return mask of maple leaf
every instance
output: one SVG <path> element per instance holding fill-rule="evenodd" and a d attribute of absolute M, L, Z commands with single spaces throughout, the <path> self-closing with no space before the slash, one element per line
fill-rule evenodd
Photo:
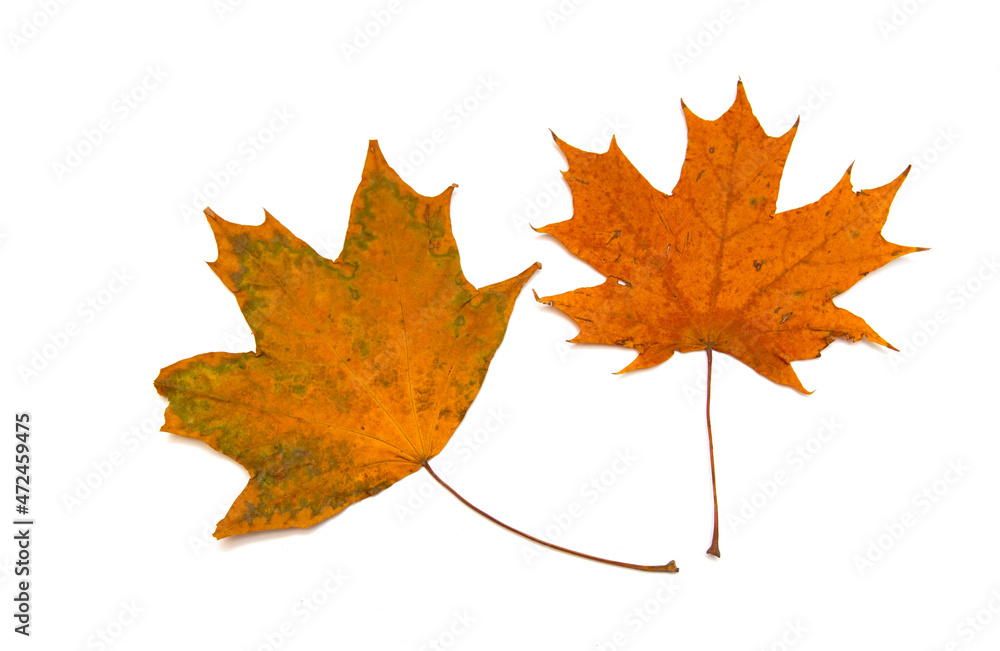
<path fill-rule="evenodd" d="M 831 301 L 872 271 L 901 256 L 924 249 L 891 244 L 880 235 L 891 203 L 909 169 L 883 187 L 853 192 L 849 168 L 840 181 L 817 202 L 778 214 L 776 207 L 780 177 L 799 122 L 783 135 L 770 138 L 755 119 L 740 81 L 733 106 L 717 120 L 702 120 L 682 103 L 689 139 L 679 181 L 670 195 L 656 190 L 626 158 L 613 138 L 606 154 L 578 150 L 555 137 L 570 166 L 563 174 L 572 192 L 574 213 L 571 219 L 536 229 L 557 237 L 568 249 L 607 277 L 603 284 L 536 300 L 554 305 L 577 323 L 581 330 L 572 343 L 614 344 L 637 350 L 638 356 L 619 373 L 648 368 L 668 360 L 675 352 L 709 351 L 728 353 L 770 380 L 806 393 L 790 362 L 818 357 L 821 350 L 838 337 L 856 341 L 862 338 L 892 348 L 862 319 Z"/>
<path fill-rule="evenodd" d="M 256 339 L 256 352 L 241 353 L 214 352 L 195 356 L 162 369 L 154 386 L 169 401 L 162 430 L 202 441 L 244 465 L 251 479 L 214 532 L 217 538 L 261 530 L 310 526 L 384 489 L 426 465 L 448 442 L 482 385 L 489 364 L 504 336 L 517 294 L 540 265 L 536 263 L 513 278 L 477 290 L 463 275 L 448 211 L 454 185 L 435 197 L 424 197 L 408 187 L 387 164 L 374 140 L 370 142 L 360 185 L 353 200 L 343 253 L 333 262 L 321 256 L 267 213 L 259 227 L 225 222 L 209 209 L 205 211 L 219 247 L 218 259 L 209 265 L 235 297 Z"/>
<path fill-rule="evenodd" d="M 923 249 L 890 244 L 880 234 L 893 198 L 909 169 L 883 187 L 853 192 L 849 168 L 837 185 L 815 203 L 780 213 L 775 211 L 781 173 L 798 124 L 780 137 L 768 137 L 752 113 L 741 82 L 733 106 L 717 120 L 702 120 L 682 104 L 690 138 L 680 178 L 671 195 L 656 190 L 628 161 L 613 138 L 606 154 L 585 152 L 556 139 L 570 166 L 563 174 L 572 191 L 574 213 L 572 219 L 536 229 L 556 236 L 568 249 L 608 277 L 604 284 L 538 300 L 551 303 L 576 321 L 581 331 L 571 342 L 614 344 L 634 349 L 640 354 L 620 373 L 651 367 L 669 359 L 675 353 L 710 349 L 729 354 L 775 382 L 806 392 L 789 362 L 818 357 L 821 350 L 838 337 L 890 345 L 860 318 L 831 301 L 873 270 L 900 256 Z"/>

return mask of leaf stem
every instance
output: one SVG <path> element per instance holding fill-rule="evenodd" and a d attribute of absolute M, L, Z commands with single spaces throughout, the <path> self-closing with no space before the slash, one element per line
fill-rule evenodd
<path fill-rule="evenodd" d="M 714 448 L 710 413 L 713 357 L 711 346 L 707 346 L 707 381 L 706 418 L 707 424 L 713 494 L 714 514 L 714 528 L 712 542 L 710 547 L 706 553 L 720 558 L 719 543 L 719 517 L 715 466 L 714 457 Z"/>
<path fill-rule="evenodd" d="M 434 472 L 426 459 L 422 464 L 431 476 L 437 482 L 467 507 L 493 523 L 509 531 L 540 545 L 575 556 L 602 563 L 624 568 L 650 572 L 658 572 L 675 573 L 680 571 L 673 560 L 664 565 L 642 565 L 613 560 L 587 554 L 562 547 L 542 540 L 504 523 L 472 504 Z"/>

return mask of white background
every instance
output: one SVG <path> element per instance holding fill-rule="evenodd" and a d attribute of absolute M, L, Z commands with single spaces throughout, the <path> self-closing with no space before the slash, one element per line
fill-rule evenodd
<path fill-rule="evenodd" d="M 47 21 L 34 0 L 8 0 L 3 9 L 0 290 L 4 312 L 0 403 L 11 433 L 13 412 L 27 409 L 34 417 L 33 637 L 22 639 L 4 614 L 4 648 L 102 648 L 99 631 L 118 649 L 267 649 L 285 626 L 281 649 L 478 649 L 947 649 L 995 649 L 1000 643 L 1000 539 L 996 377 L 997 282 L 988 263 L 999 249 L 996 207 L 998 9 L 995 3 L 890 1 L 591 2 L 526 2 L 403 1 L 387 25 L 353 56 L 343 50 L 389 3 L 246 2 L 222 14 L 212 0 L 154 3 L 117 1 L 67 2 Z M 537 260 L 545 264 L 522 295 L 480 395 L 437 464 L 454 461 L 453 485 L 487 511 L 530 532 L 541 532 L 577 501 L 584 515 L 553 531 L 562 545 L 635 563 L 679 562 L 680 575 L 649 575 L 542 551 L 471 513 L 420 473 L 310 530 L 258 534 L 216 543 L 209 532 L 248 479 L 239 465 L 199 443 L 159 432 L 164 405 L 151 384 L 161 367 L 201 352 L 253 349 L 235 301 L 203 262 L 215 258 L 215 243 L 200 212 L 199 190 L 225 219 L 258 224 L 264 207 L 326 256 L 337 256 L 370 137 L 415 189 L 430 196 L 457 182 L 451 213 L 466 275 L 478 287 L 510 276 Z M 653 370 L 614 376 L 633 356 L 624 348 L 567 346 L 576 329 L 570 320 L 530 298 L 599 283 L 603 278 L 552 240 L 525 227 L 570 218 L 571 204 L 548 128 L 575 146 L 603 150 L 613 129 L 624 152 L 655 186 L 668 192 L 678 178 L 686 140 L 680 98 L 702 117 L 715 118 L 731 105 L 740 76 L 758 118 L 772 136 L 803 115 L 781 187 L 780 210 L 812 202 L 832 186 L 853 160 L 855 188 L 880 186 L 914 163 L 883 232 L 890 241 L 933 248 L 890 264 L 838 299 L 906 353 L 901 358 L 871 344 L 835 342 L 818 359 L 794 366 L 813 396 L 801 396 L 719 356 L 712 400 L 723 527 L 721 561 L 705 557 L 711 531 L 711 496 L 704 417 L 704 354 L 679 355 Z M 12 612 L 14 546 L 7 524 L 0 549 L 1 614 Z M 6 434 L 0 467 L 3 519 L 13 518 L 13 435 Z M 73 324 L 77 333 L 34 376 L 22 378 L 34 355 Z M 423 161 L 417 143 L 438 127 L 446 136 Z M 103 120 L 111 129 L 96 146 L 78 145 Z M 273 111 L 291 113 L 280 133 L 266 133 Z M 913 518 L 897 540 L 884 536 L 908 512 Z M 232 161 L 240 170 L 215 188 L 212 179 Z M 824 443 L 816 435 L 829 420 L 838 428 Z M 268 141 L 250 160 L 251 135 Z M 451 107 L 464 101 L 476 107 L 462 118 Z M 788 483 L 763 494 L 777 471 Z M 143 96 L 126 112 L 120 94 Z"/>

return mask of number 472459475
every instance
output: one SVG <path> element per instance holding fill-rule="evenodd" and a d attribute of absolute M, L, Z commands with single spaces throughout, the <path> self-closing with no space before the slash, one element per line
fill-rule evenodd
<path fill-rule="evenodd" d="M 15 431 L 16 444 L 15 451 L 16 474 L 15 479 L 15 499 L 17 503 L 15 509 L 18 515 L 28 515 L 28 502 L 30 494 L 30 449 L 28 440 L 30 435 L 30 415 L 26 413 L 16 414 Z"/>

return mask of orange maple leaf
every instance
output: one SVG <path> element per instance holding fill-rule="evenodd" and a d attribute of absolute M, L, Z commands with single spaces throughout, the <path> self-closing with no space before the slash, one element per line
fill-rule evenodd
<path fill-rule="evenodd" d="M 201 354 L 164 368 L 154 384 L 169 401 L 162 430 L 200 440 L 244 465 L 251 479 L 214 532 L 217 538 L 261 530 L 311 526 L 378 492 L 425 466 L 445 446 L 478 393 L 493 355 L 503 339 L 517 294 L 540 265 L 534 264 L 516 277 L 476 290 L 463 275 L 448 213 L 453 186 L 433 198 L 412 191 L 387 164 L 375 141 L 371 141 L 360 185 L 354 198 L 343 252 L 334 262 L 322 257 L 268 214 L 259 227 L 228 223 L 206 209 L 219 249 L 218 260 L 209 265 L 235 297 L 256 339 L 256 352 Z"/>
<path fill-rule="evenodd" d="M 570 342 L 612 344 L 635 349 L 639 355 L 619 373 L 647 368 L 664 362 L 675 353 L 709 349 L 731 355 L 773 381 L 806 392 L 789 362 L 818 357 L 821 350 L 838 337 L 890 345 L 859 317 L 831 302 L 870 272 L 903 255 L 924 249 L 891 244 L 880 235 L 892 200 L 909 169 L 883 187 L 853 192 L 849 168 L 838 184 L 817 202 L 777 214 L 775 210 L 781 174 L 798 125 L 779 137 L 768 137 L 753 114 L 740 82 L 732 107 L 717 120 L 702 120 L 682 104 L 690 138 L 679 181 L 670 195 L 657 190 L 632 166 L 613 138 L 606 154 L 585 152 L 556 139 L 570 166 L 563 174 L 571 189 L 574 212 L 572 219 L 536 229 L 556 236 L 569 250 L 608 277 L 603 284 L 537 300 L 554 305 L 576 321 L 581 332 Z"/>
<path fill-rule="evenodd" d="M 872 271 L 903 255 L 924 249 L 891 244 L 880 235 L 891 203 L 909 169 L 883 187 L 853 192 L 849 168 L 836 186 L 815 203 L 777 214 L 776 204 L 781 174 L 799 122 L 781 137 L 768 137 L 753 114 L 741 82 L 731 108 L 717 120 L 702 120 L 681 103 L 688 127 L 688 146 L 679 181 L 670 195 L 656 190 L 626 158 L 613 138 L 606 154 L 581 151 L 555 137 L 570 166 L 563 174 L 571 189 L 574 212 L 572 219 L 536 229 L 554 235 L 571 251 L 607 277 L 603 284 L 536 300 L 554 305 L 577 323 L 581 330 L 572 343 L 613 344 L 635 349 L 639 355 L 619 373 L 657 366 L 677 352 L 707 351 L 709 380 L 706 406 L 713 487 L 717 491 L 710 414 L 712 351 L 727 353 L 777 383 L 807 393 L 791 366 L 792 361 L 814 358 L 836 338 L 864 339 L 893 348 L 863 320 L 831 301 Z M 709 553 L 718 556 L 718 501 L 715 495 L 715 529 Z"/>

